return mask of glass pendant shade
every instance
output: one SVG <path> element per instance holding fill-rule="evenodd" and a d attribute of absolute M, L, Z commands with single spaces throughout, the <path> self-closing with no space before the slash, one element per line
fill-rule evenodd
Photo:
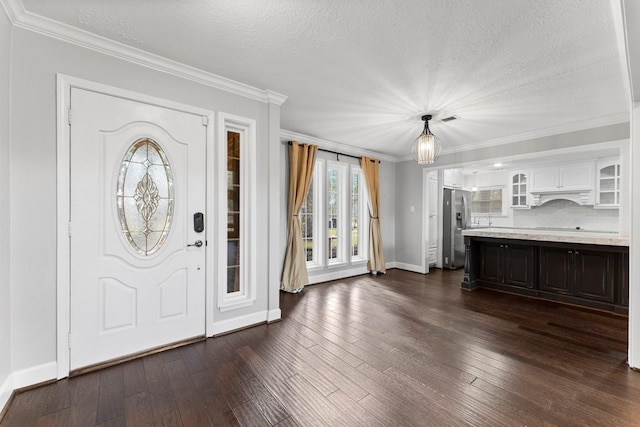
<path fill-rule="evenodd" d="M 412 154 L 414 159 L 420 164 L 433 164 L 438 158 L 442 149 L 441 141 L 428 129 L 428 121 L 432 116 L 423 116 L 423 120 L 425 120 L 425 129 L 415 141 L 412 146 Z M 428 119 L 424 118 L 428 117 Z"/>

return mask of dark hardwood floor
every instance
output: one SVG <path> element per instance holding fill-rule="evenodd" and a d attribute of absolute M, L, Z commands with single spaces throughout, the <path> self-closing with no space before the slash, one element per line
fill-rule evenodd
<path fill-rule="evenodd" d="M 308 287 L 299 295 L 281 294 L 282 321 L 207 340 L 16 394 L 8 407 L 0 426 L 197 426 L 220 425 L 264 426 L 439 426 L 460 425 L 483 426 L 549 425 L 566 426 L 640 426 L 640 372 L 631 371 L 626 364 L 627 318 L 485 290 L 460 291 L 461 271 L 434 271 L 426 276 L 392 269 L 387 275 L 358 277 Z"/>

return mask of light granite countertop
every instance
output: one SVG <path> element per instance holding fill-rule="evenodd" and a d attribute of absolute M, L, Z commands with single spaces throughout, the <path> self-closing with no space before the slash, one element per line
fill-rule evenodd
<path fill-rule="evenodd" d="M 463 230 L 462 233 L 464 236 L 477 237 L 487 237 L 509 239 L 572 243 L 617 246 L 629 246 L 629 238 L 621 236 L 617 233 L 564 229 L 541 229 L 509 228 L 493 227 L 491 228 L 475 228 Z"/>

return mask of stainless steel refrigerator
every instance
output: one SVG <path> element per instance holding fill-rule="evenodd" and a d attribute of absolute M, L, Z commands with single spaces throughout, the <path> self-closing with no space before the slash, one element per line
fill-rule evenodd
<path fill-rule="evenodd" d="M 462 230 L 466 229 L 468 224 L 471 225 L 471 192 L 463 190 L 443 188 L 443 255 L 442 264 L 443 268 L 454 269 L 464 267 L 465 257 L 465 251 Z"/>

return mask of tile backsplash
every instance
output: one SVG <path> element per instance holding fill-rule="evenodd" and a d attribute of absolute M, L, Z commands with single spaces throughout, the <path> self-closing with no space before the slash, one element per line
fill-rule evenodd
<path fill-rule="evenodd" d="M 513 215 L 513 227 L 540 227 L 563 228 L 572 228 L 579 227 L 586 230 L 618 232 L 619 228 L 619 211 L 616 209 L 594 209 L 593 206 L 580 206 L 573 202 L 566 200 L 556 200 L 545 203 L 541 206 L 528 209 L 518 210 L 514 210 Z"/>

